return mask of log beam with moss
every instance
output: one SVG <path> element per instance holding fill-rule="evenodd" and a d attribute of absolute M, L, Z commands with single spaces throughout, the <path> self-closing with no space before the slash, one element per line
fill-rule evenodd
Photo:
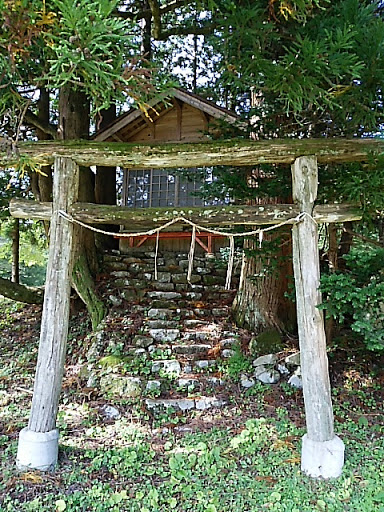
<path fill-rule="evenodd" d="M 72 158 L 79 166 L 91 166 L 95 165 L 111 167 L 120 166 L 129 169 L 145 169 L 188 168 L 217 165 L 236 166 L 245 166 L 261 164 L 292 164 L 297 157 L 316 154 L 319 164 L 367 161 L 371 153 L 378 154 L 384 152 L 384 141 L 380 139 L 280 139 L 261 141 L 236 140 L 224 141 L 212 141 L 197 143 L 138 144 L 113 142 L 109 143 L 89 141 L 47 141 L 19 143 L 15 151 L 11 154 L 0 150 L 0 166 L 8 167 L 14 165 L 24 166 L 31 162 L 40 165 L 51 165 L 57 156 Z"/>
<path fill-rule="evenodd" d="M 12 300 L 28 304 L 42 304 L 44 297 L 44 288 L 32 287 L 17 283 L 11 281 L 0 277 L 0 294 L 3 296 Z"/>
<path fill-rule="evenodd" d="M 296 217 L 299 213 L 298 206 L 290 204 L 270 204 L 255 206 L 242 206 L 238 205 L 226 206 L 170 208 L 166 207 L 158 208 L 145 208 L 139 209 L 110 205 L 103 205 L 88 203 L 75 203 L 68 212 L 78 221 L 91 224 L 103 224 L 128 225 L 136 230 L 151 229 L 167 222 L 179 216 L 184 217 L 202 226 L 236 226 L 273 225 Z M 319 223 L 340 223 L 350 221 L 361 220 L 362 211 L 356 205 L 340 204 L 326 204 L 316 206 L 314 210 L 314 219 Z M 52 203 L 39 203 L 31 200 L 13 199 L 10 204 L 10 214 L 16 218 L 40 220 L 50 220 L 52 209 Z"/>

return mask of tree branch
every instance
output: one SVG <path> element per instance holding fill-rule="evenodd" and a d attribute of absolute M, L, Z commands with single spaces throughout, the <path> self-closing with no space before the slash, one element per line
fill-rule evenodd
<path fill-rule="evenodd" d="M 383 248 L 383 245 L 379 242 L 373 239 L 362 235 L 350 229 L 348 229 L 344 227 L 344 231 L 357 238 L 371 245 L 372 245 Z"/>
<path fill-rule="evenodd" d="M 161 37 L 157 40 L 165 40 L 171 36 L 197 35 L 211 35 L 212 31 L 220 25 L 216 23 L 212 23 L 203 27 L 181 27 L 183 26 L 178 27 L 174 27 L 162 32 Z"/>
<path fill-rule="evenodd" d="M 57 127 L 54 125 L 48 123 L 48 124 L 41 121 L 36 115 L 29 111 L 28 110 L 25 114 L 24 118 L 25 122 L 31 125 L 32 125 L 48 135 L 52 135 L 53 139 L 57 139 Z"/>

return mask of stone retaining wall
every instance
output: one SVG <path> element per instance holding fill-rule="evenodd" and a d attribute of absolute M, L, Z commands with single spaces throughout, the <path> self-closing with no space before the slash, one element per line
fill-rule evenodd
<path fill-rule="evenodd" d="M 127 300 L 143 297 L 148 290 L 153 290 L 167 292 L 195 292 L 197 298 L 207 292 L 215 292 L 219 294 L 225 285 L 227 270 L 226 263 L 220 254 L 194 257 L 193 272 L 189 283 L 187 279 L 188 259 L 188 253 L 159 252 L 157 256 L 157 280 L 155 280 L 155 264 L 156 256 L 154 251 L 140 251 L 136 250 L 130 254 L 123 254 L 118 251 L 110 251 L 104 255 L 103 271 L 109 274 L 113 285 L 120 290 L 121 297 Z M 234 265 L 234 271 L 232 277 L 231 288 L 236 289 L 239 283 L 240 261 Z"/>

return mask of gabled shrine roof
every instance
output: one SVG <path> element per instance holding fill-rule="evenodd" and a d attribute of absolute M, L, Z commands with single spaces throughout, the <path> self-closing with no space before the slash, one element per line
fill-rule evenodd
<path fill-rule="evenodd" d="M 133 136 L 146 128 L 153 126 L 164 116 L 174 109 L 179 109 L 185 105 L 200 112 L 204 119 L 205 127 L 211 122 L 218 120 L 232 124 L 239 123 L 239 116 L 227 109 L 217 105 L 213 102 L 180 88 L 174 88 L 166 96 L 165 94 L 149 102 L 149 107 L 145 113 L 137 107 L 121 115 L 106 127 L 98 131 L 92 138 L 94 141 L 110 141 L 125 142 Z M 152 140 L 158 139 L 154 136 Z M 171 135 L 169 140 L 173 140 Z"/>

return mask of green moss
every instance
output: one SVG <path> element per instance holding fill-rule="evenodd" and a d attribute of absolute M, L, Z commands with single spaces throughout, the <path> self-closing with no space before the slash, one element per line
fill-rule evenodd
<path fill-rule="evenodd" d="M 98 363 L 100 366 L 107 367 L 114 367 L 119 365 L 124 362 L 124 358 L 114 355 L 110 355 L 101 358 Z"/>
<path fill-rule="evenodd" d="M 253 355 L 261 355 L 273 353 L 277 353 L 283 349 L 283 342 L 280 334 L 277 330 L 273 329 L 269 329 L 264 331 L 257 336 L 253 338 L 250 343 L 250 350 Z"/>

